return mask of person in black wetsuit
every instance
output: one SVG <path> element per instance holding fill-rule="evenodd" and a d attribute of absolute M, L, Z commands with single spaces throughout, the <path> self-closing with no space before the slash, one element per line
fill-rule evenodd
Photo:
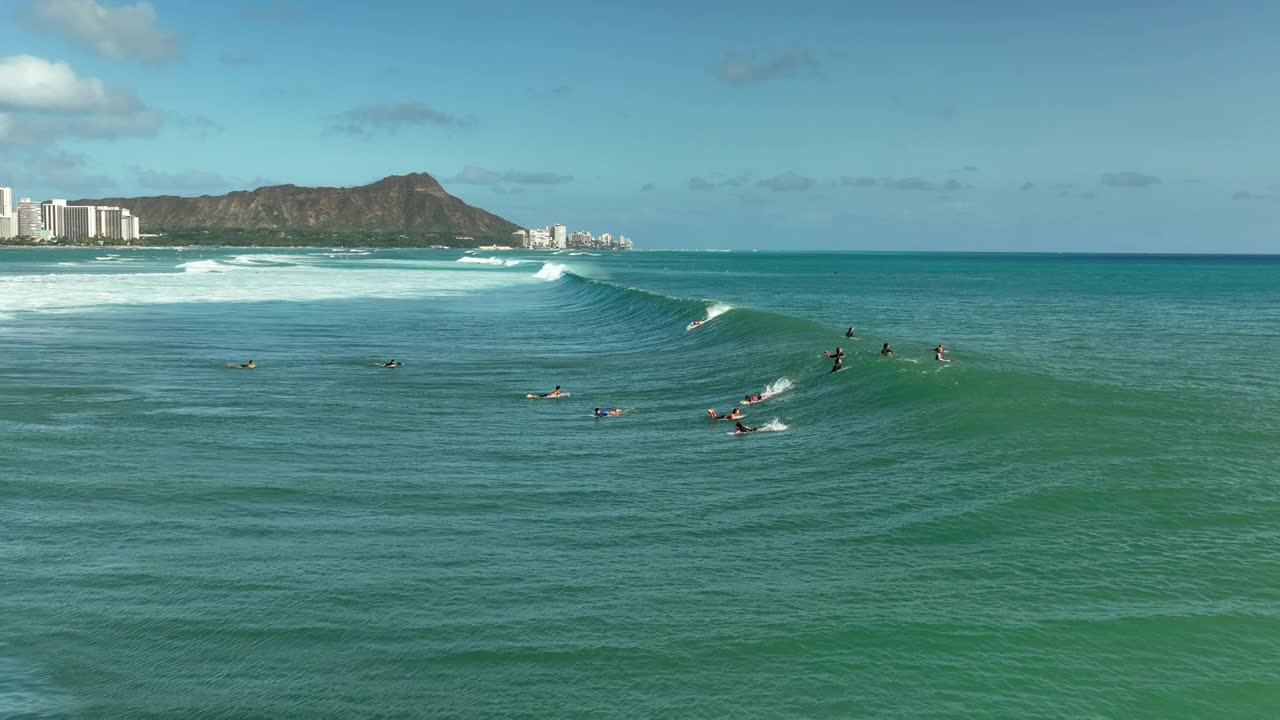
<path fill-rule="evenodd" d="M 883 356 L 892 357 L 896 357 L 896 355 L 892 349 L 889 343 L 885 342 L 883 345 L 882 349 L 879 353 Z"/>
<path fill-rule="evenodd" d="M 748 426 L 743 425 L 741 422 L 735 423 L 735 434 L 743 434 L 757 431 L 757 428 L 753 428 Z"/>
<path fill-rule="evenodd" d="M 825 352 L 824 355 L 828 358 L 833 358 L 835 362 L 834 363 L 831 372 L 836 372 L 843 368 L 842 366 L 844 354 L 841 347 L 837 347 L 834 353 L 832 352 Z"/>
<path fill-rule="evenodd" d="M 847 330 L 846 334 L 846 338 L 853 338 L 854 336 L 854 332 L 855 328 L 851 326 Z"/>

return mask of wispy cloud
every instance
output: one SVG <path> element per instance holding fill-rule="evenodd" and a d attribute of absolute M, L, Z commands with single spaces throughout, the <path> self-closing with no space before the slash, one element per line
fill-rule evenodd
<path fill-rule="evenodd" d="M 130 170 L 135 173 L 138 184 L 146 189 L 173 192 L 187 192 L 203 190 L 224 190 L 232 184 L 227 178 L 215 172 L 189 169 L 174 173 L 144 169 L 137 166 L 130 166 Z"/>
<path fill-rule="evenodd" d="M 528 92 L 530 97 L 538 101 L 551 101 L 565 98 L 573 94 L 573 88 L 567 85 L 563 84 L 545 88 L 530 88 Z"/>
<path fill-rule="evenodd" d="M 715 75 L 721 81 L 729 85 L 740 86 L 758 85 L 769 81 L 807 71 L 812 72 L 817 71 L 820 66 L 818 62 L 808 50 L 797 49 L 774 54 L 746 53 L 738 51 L 728 53 L 715 68 Z"/>
<path fill-rule="evenodd" d="M 333 131 L 356 136 L 372 136 L 380 132 L 394 133 L 405 127 L 439 126 L 466 127 L 474 125 L 474 120 L 443 112 L 417 102 L 405 102 L 363 106 L 338 114 L 336 122 L 330 127 Z"/>
<path fill-rule="evenodd" d="M 1161 180 L 1157 177 L 1139 172 L 1129 171 L 1105 172 L 1100 179 L 1101 184 L 1108 187 L 1143 188 L 1159 184 Z"/>
<path fill-rule="evenodd" d="M 275 2 L 257 3 L 245 8 L 242 12 L 242 16 L 248 20 L 261 22 L 292 23 L 301 19 L 301 13 L 290 3 L 282 0 Z"/>
<path fill-rule="evenodd" d="M 690 190 L 702 191 L 714 189 L 715 186 L 709 181 L 700 176 L 696 176 L 689 179 L 687 185 Z"/>
<path fill-rule="evenodd" d="M 1029 191 L 1034 189 L 1035 185 L 1030 181 L 1025 181 L 1020 187 L 1020 191 Z"/>
<path fill-rule="evenodd" d="M 1096 197 L 1095 193 L 1091 192 L 1082 192 L 1071 190 L 1061 190 L 1058 197 L 1090 200 Z"/>
<path fill-rule="evenodd" d="M 173 118 L 174 125 L 180 129 L 202 139 L 225 132 L 225 127 L 219 123 L 204 115 L 198 114 L 194 115 L 180 115 Z"/>
<path fill-rule="evenodd" d="M 259 62 L 258 58 L 250 55 L 226 52 L 218 53 L 217 59 L 221 63 L 228 66 L 237 66 L 254 65 Z"/>
<path fill-rule="evenodd" d="M 58 192 L 68 194 L 101 194 L 115 186 L 115 181 L 107 176 L 86 171 L 88 160 L 84 155 L 36 145 L 20 145 L 7 149 L 0 157 L 0 175 L 15 186 L 56 188 Z"/>
<path fill-rule="evenodd" d="M 446 179 L 446 182 L 480 185 L 497 185 L 503 183 L 534 185 L 551 185 L 568 183 L 573 181 L 574 177 L 570 175 L 563 175 L 546 171 L 529 171 L 509 170 L 502 173 L 476 166 L 466 166 L 457 175 Z"/>
<path fill-rule="evenodd" d="M 23 15 L 27 25 L 34 30 L 52 33 L 72 43 L 83 45 L 96 54 L 115 60 L 135 59 L 148 64 L 159 65 L 180 59 L 185 53 L 178 33 L 159 26 L 157 13 L 149 2 L 142 1 L 129 5 L 114 6 L 101 4 L 95 0 L 34 0 Z"/>
<path fill-rule="evenodd" d="M 1268 196 L 1247 191 L 1238 191 L 1232 194 L 1232 199 L 1237 200 L 1264 200 Z"/>
<path fill-rule="evenodd" d="M 843 176 L 838 180 L 838 185 L 845 187 L 870 188 L 879 186 L 880 182 L 878 178 L 864 176 L 860 177 Z"/>
<path fill-rule="evenodd" d="M 657 188 L 654 183 L 647 183 L 641 186 L 640 191 L 645 192 L 655 191 Z"/>
<path fill-rule="evenodd" d="M 777 192 L 801 192 L 811 190 L 816 184 L 816 180 L 790 171 L 783 174 L 757 182 L 758 186 Z"/>

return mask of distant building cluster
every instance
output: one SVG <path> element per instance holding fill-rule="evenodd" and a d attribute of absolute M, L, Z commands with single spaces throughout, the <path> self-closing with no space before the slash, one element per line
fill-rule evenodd
<path fill-rule="evenodd" d="M 0 240 L 18 237 L 47 242 L 54 239 L 131 241 L 140 238 L 140 221 L 126 209 L 112 206 L 68 205 L 66 200 L 58 199 L 37 202 L 27 198 L 20 198 L 15 205 L 11 188 L 0 186 Z"/>
<path fill-rule="evenodd" d="M 633 241 L 622 234 L 615 239 L 610 233 L 604 233 L 594 237 L 591 232 L 579 231 L 568 233 L 565 225 L 554 224 L 541 228 L 518 230 L 512 234 L 513 245 L 526 249 L 592 249 L 615 250 L 633 250 Z"/>

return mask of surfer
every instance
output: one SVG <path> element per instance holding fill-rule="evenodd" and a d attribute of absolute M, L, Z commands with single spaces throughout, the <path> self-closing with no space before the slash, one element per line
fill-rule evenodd
<path fill-rule="evenodd" d="M 848 338 L 853 338 L 854 336 L 854 332 L 855 328 L 852 326 L 850 326 L 847 331 L 845 337 Z"/>
<path fill-rule="evenodd" d="M 697 327 L 706 322 L 706 320 L 698 319 L 700 320 L 695 320 L 690 323 L 688 327 L 691 328 Z"/>
<path fill-rule="evenodd" d="M 392 359 L 387 362 L 382 364 L 381 366 L 391 368 L 401 367 L 402 363 L 395 359 Z"/>
<path fill-rule="evenodd" d="M 757 394 L 753 395 L 746 395 L 744 398 L 744 403 L 753 403 L 762 401 L 766 398 L 763 394 Z"/>
<path fill-rule="evenodd" d="M 828 358 L 833 358 L 835 361 L 831 370 L 832 373 L 839 371 L 842 367 L 844 354 L 841 347 L 838 347 L 834 353 L 830 352 L 824 352 L 824 355 Z"/>
<path fill-rule="evenodd" d="M 715 420 L 736 420 L 742 417 L 742 415 L 739 408 L 734 407 L 731 412 L 725 415 L 719 415 L 715 409 L 708 409 L 708 412 L 711 418 Z"/>
<path fill-rule="evenodd" d="M 593 416 L 598 418 L 605 417 L 614 416 L 622 414 L 622 410 L 620 409 L 604 410 L 600 408 L 594 408 Z"/>
<path fill-rule="evenodd" d="M 561 391 L 561 386 L 556 385 L 554 390 L 547 393 L 537 394 L 530 393 L 525 396 L 528 398 L 542 398 L 557 397 L 567 394 Z"/>
<path fill-rule="evenodd" d="M 883 356 L 892 357 L 896 357 L 896 355 L 892 349 L 889 343 L 885 342 L 883 345 L 882 349 L 879 353 Z"/>
<path fill-rule="evenodd" d="M 753 428 L 748 426 L 743 425 L 740 421 L 735 424 L 735 434 L 743 434 L 757 431 L 757 428 Z"/>
<path fill-rule="evenodd" d="M 255 369 L 256 365 L 254 360 L 250 359 L 247 363 L 239 364 L 227 364 L 226 367 L 232 368 L 251 369 Z"/>
<path fill-rule="evenodd" d="M 934 350 L 935 354 L 935 360 L 942 362 L 952 362 L 943 356 L 943 354 L 949 352 L 943 344 L 939 344 Z"/>

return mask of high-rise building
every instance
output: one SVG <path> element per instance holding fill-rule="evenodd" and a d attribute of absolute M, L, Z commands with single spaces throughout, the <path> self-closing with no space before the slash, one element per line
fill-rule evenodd
<path fill-rule="evenodd" d="M 9 216 L 13 214 L 13 204 L 12 189 L 8 187 L 0 187 L 0 216 Z"/>
<path fill-rule="evenodd" d="M 41 204 L 33 201 L 29 198 L 21 198 L 17 204 L 16 210 L 17 226 L 16 236 L 39 240 L 42 226 L 41 219 Z"/>
<path fill-rule="evenodd" d="M 576 231 L 568 235 L 568 247 L 577 249 L 593 247 L 594 239 L 590 232 L 582 231 Z"/>
<path fill-rule="evenodd" d="M 529 235 L 527 231 L 522 229 L 512 233 L 511 237 L 513 246 L 527 249 L 529 247 Z"/>
<path fill-rule="evenodd" d="M 97 208 L 93 206 L 63 206 L 63 232 L 61 236 L 71 239 L 83 239 L 98 236 L 97 219 Z M 116 216 L 118 224 L 118 208 Z"/>
<path fill-rule="evenodd" d="M 124 214 L 121 208 L 112 206 L 97 206 L 95 214 L 96 235 L 101 238 L 106 239 L 121 240 L 123 227 L 122 219 Z"/>
<path fill-rule="evenodd" d="M 549 232 L 544 229 L 528 229 L 529 248 L 546 248 L 551 247 L 552 238 Z"/>
<path fill-rule="evenodd" d="M 138 239 L 140 235 L 140 225 L 139 218 L 131 215 L 130 211 L 126 209 L 121 209 L 122 219 L 121 240 L 130 241 Z"/>
<path fill-rule="evenodd" d="M 17 230 L 16 226 L 17 222 L 15 217 L 11 215 L 0 215 L 0 240 L 11 239 L 17 234 Z"/>
<path fill-rule="evenodd" d="M 43 229 L 49 232 L 49 237 L 61 237 L 66 234 L 64 222 L 66 203 L 66 199 L 53 199 L 41 203 L 41 224 Z"/>
<path fill-rule="evenodd" d="M 604 249 L 608 249 L 612 247 L 613 243 L 613 236 L 609 233 L 601 233 L 597 238 L 597 246 Z"/>
<path fill-rule="evenodd" d="M 552 246 L 559 249 L 564 249 L 567 245 L 567 229 L 565 225 L 559 224 L 554 224 L 548 227 L 548 231 L 551 237 Z"/>
<path fill-rule="evenodd" d="M 621 250 L 632 250 L 632 240 L 624 235 L 620 235 L 617 240 L 616 247 Z"/>

